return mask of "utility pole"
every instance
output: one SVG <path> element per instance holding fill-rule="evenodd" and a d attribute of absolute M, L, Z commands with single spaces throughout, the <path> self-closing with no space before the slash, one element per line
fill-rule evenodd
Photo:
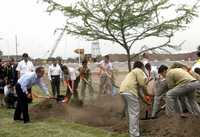
<path fill-rule="evenodd" d="M 3 51 L 1 49 L 0 52 L 0 58 L 3 54 Z M 2 36 L 1 38 L 0 36 L 0 40 L 3 40 Z"/>
<path fill-rule="evenodd" d="M 18 58 L 18 46 L 17 35 L 15 35 L 15 42 L 16 46 L 15 44 L 16 48 L 16 62 Z"/>
<path fill-rule="evenodd" d="M 79 51 L 78 56 L 79 54 L 78 61 L 79 66 L 81 61 L 80 56 L 80 48 Z"/>

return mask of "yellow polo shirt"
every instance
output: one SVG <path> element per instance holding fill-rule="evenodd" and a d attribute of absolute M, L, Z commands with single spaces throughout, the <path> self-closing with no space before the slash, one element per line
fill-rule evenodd
<path fill-rule="evenodd" d="M 130 71 L 122 82 L 120 88 L 120 93 L 127 92 L 129 92 L 137 96 L 138 96 L 138 91 L 139 87 L 144 87 L 146 89 L 147 78 L 145 74 L 142 69 L 137 68 L 133 69 L 131 72 Z"/>
<path fill-rule="evenodd" d="M 196 80 L 190 73 L 185 70 L 181 68 L 173 68 L 175 69 L 171 69 L 167 72 L 166 77 L 166 79 L 168 86 L 170 89 L 180 85 L 184 85 L 186 83 Z"/>

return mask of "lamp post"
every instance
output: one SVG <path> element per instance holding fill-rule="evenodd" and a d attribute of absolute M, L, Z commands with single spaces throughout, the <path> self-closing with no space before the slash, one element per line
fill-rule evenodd
<path fill-rule="evenodd" d="M 0 51 L 1 53 L 0 52 L 0 57 L 4 54 L 2 53 L 4 52 Z M 0 36 L 0 40 L 3 40 L 2 36 L 1 38 Z"/>
<path fill-rule="evenodd" d="M 18 46 L 17 35 L 15 35 L 15 40 L 16 44 L 15 42 L 16 50 L 16 61 L 18 58 Z"/>

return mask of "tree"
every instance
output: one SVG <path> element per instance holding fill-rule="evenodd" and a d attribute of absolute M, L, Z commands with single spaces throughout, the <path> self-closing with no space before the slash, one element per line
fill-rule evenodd
<path fill-rule="evenodd" d="M 175 45 L 171 43 L 171 39 L 174 35 L 174 33 L 178 31 L 186 28 L 187 26 L 197 14 L 198 5 L 198 1 L 192 5 L 179 4 L 179 5 L 172 4 L 171 0 L 80 0 L 73 5 L 66 5 L 58 3 L 53 0 L 42 0 L 49 4 L 47 11 L 50 13 L 57 10 L 62 12 L 66 18 L 66 25 L 64 29 L 66 29 L 67 33 L 75 35 L 82 36 L 90 40 L 106 40 L 111 41 L 116 43 L 124 48 L 127 54 L 128 66 L 130 72 L 131 68 L 131 50 L 135 43 L 139 41 L 144 40 L 148 38 L 153 38 L 158 40 L 160 44 L 146 49 L 135 54 L 135 56 L 150 50 L 166 51 L 170 48 L 175 49 L 182 45 L 180 44 Z M 166 15 L 168 12 L 172 12 L 173 16 Z"/>

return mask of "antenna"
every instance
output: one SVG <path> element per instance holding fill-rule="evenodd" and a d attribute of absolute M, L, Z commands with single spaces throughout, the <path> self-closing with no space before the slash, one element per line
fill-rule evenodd
<path fill-rule="evenodd" d="M 17 35 L 15 35 L 15 40 L 16 52 L 16 61 L 18 58 L 18 46 Z"/>

